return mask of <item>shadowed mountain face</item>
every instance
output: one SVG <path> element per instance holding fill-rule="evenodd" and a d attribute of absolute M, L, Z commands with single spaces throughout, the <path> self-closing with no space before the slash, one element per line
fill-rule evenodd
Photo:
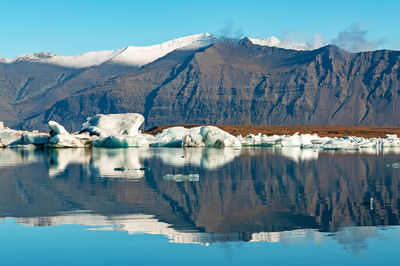
<path fill-rule="evenodd" d="M 333 46 L 328 46 L 312 51 L 298 51 L 255 45 L 246 38 L 239 41 L 226 39 L 197 50 L 176 50 L 157 60 L 138 69 L 112 65 L 101 65 L 94 68 L 71 70 L 53 66 L 37 66 L 49 68 L 46 73 L 35 66 L 30 70 L 12 70 L 19 75 L 10 76 L 7 71 L 14 69 L 14 65 L 0 65 L 0 119 L 21 127 L 45 129 L 48 120 L 55 120 L 63 124 L 69 129 L 77 129 L 86 117 L 98 113 L 138 112 L 146 117 L 146 127 L 155 125 L 181 123 L 230 124 L 321 124 L 366 125 L 400 125 L 400 52 L 384 50 L 352 54 Z"/>
<path fill-rule="evenodd" d="M 399 170 L 386 165 L 399 160 L 399 154 L 377 155 L 321 152 L 315 154 L 306 161 L 295 161 L 289 157 L 301 151 L 300 149 L 244 149 L 228 160 L 220 161 L 219 166 L 210 168 L 206 163 L 232 156 L 230 150 L 213 150 L 137 149 L 120 150 L 92 149 L 31 151 L 0 149 L 0 217 L 14 217 L 21 218 L 38 217 L 44 220 L 48 217 L 54 217 L 66 212 L 85 210 L 107 217 L 115 217 L 141 213 L 150 215 L 178 230 L 198 231 L 215 234 L 243 233 L 244 241 L 247 234 L 312 228 L 324 231 L 336 231 L 339 227 L 351 225 L 363 226 L 394 225 L 400 224 L 399 188 L 400 182 Z M 199 180 L 178 182 L 165 179 L 165 175 L 190 174 L 199 174 Z M 128 170 L 144 166 L 151 168 L 147 171 Z M 126 167 L 126 173 L 117 169 Z"/>

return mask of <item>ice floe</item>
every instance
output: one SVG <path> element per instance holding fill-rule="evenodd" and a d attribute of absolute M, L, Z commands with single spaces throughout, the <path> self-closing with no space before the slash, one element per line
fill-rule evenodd
<path fill-rule="evenodd" d="M 194 182 L 198 182 L 199 180 L 199 174 L 186 174 L 188 175 L 180 174 L 174 174 L 176 175 L 170 174 L 168 174 L 164 176 L 163 175 L 163 179 L 167 181 L 183 182 L 185 181 Z"/>

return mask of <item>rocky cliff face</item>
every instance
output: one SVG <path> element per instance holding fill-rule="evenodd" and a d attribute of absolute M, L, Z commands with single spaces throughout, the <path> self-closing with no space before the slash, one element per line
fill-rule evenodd
<path fill-rule="evenodd" d="M 102 65 L 95 68 L 74 70 L 63 75 L 69 77 L 67 81 L 59 76 L 34 87 L 29 87 L 29 75 L 25 74 L 18 82 L 18 86 L 10 81 L 7 86 L 0 82 L 0 93 L 9 95 L 13 91 L 25 96 L 24 100 L 18 98 L 6 97 L 1 99 L 0 119 L 7 120 L 8 115 L 16 126 L 32 128 L 44 128 L 47 121 L 52 119 L 64 124 L 70 129 L 76 129 L 87 117 L 96 113 L 139 112 L 146 117 L 146 127 L 163 124 L 181 123 L 234 124 L 321 124 L 366 125 L 400 125 L 398 117 L 400 113 L 400 52 L 385 50 L 352 54 L 331 45 L 312 51 L 298 51 L 255 45 L 245 38 L 239 41 L 226 39 L 197 50 L 176 50 L 161 58 L 138 69 L 130 69 L 114 66 L 111 72 Z M 4 69 L 0 69 L 0 79 L 4 80 Z M 54 82 L 53 86 L 45 85 Z"/>

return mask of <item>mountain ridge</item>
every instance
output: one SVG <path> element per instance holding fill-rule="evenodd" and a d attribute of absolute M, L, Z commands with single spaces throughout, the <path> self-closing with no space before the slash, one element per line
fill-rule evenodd
<path fill-rule="evenodd" d="M 120 64 L 107 64 L 81 69 L 64 68 L 42 64 L 27 64 L 21 63 L 9 65 L 0 63 L 0 94 L 5 96 L 0 99 L 0 120 L 5 120 L 6 124 L 20 128 L 45 129 L 48 120 L 55 120 L 65 125 L 69 129 L 76 129 L 89 116 L 99 113 L 137 112 L 145 115 L 147 127 L 165 124 L 200 123 L 209 124 L 298 124 L 388 125 L 400 125 L 397 117 L 400 112 L 400 52 L 388 50 L 354 53 L 347 52 L 334 45 L 328 45 L 318 49 L 301 51 L 253 44 L 249 38 L 235 39 L 225 38 L 204 46 L 187 49 L 177 49 L 141 67 L 128 66 Z M 11 109 L 16 113 L 10 120 Z"/>

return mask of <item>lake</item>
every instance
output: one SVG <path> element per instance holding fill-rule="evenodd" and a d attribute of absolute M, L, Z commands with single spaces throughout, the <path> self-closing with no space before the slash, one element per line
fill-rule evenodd
<path fill-rule="evenodd" d="M 400 258 L 400 169 L 396 163 L 400 162 L 400 150 L 330 151 L 306 150 L 298 148 L 253 147 L 240 149 L 152 148 L 105 149 L 0 149 L 0 265 L 206 265 L 397 265 Z"/>

